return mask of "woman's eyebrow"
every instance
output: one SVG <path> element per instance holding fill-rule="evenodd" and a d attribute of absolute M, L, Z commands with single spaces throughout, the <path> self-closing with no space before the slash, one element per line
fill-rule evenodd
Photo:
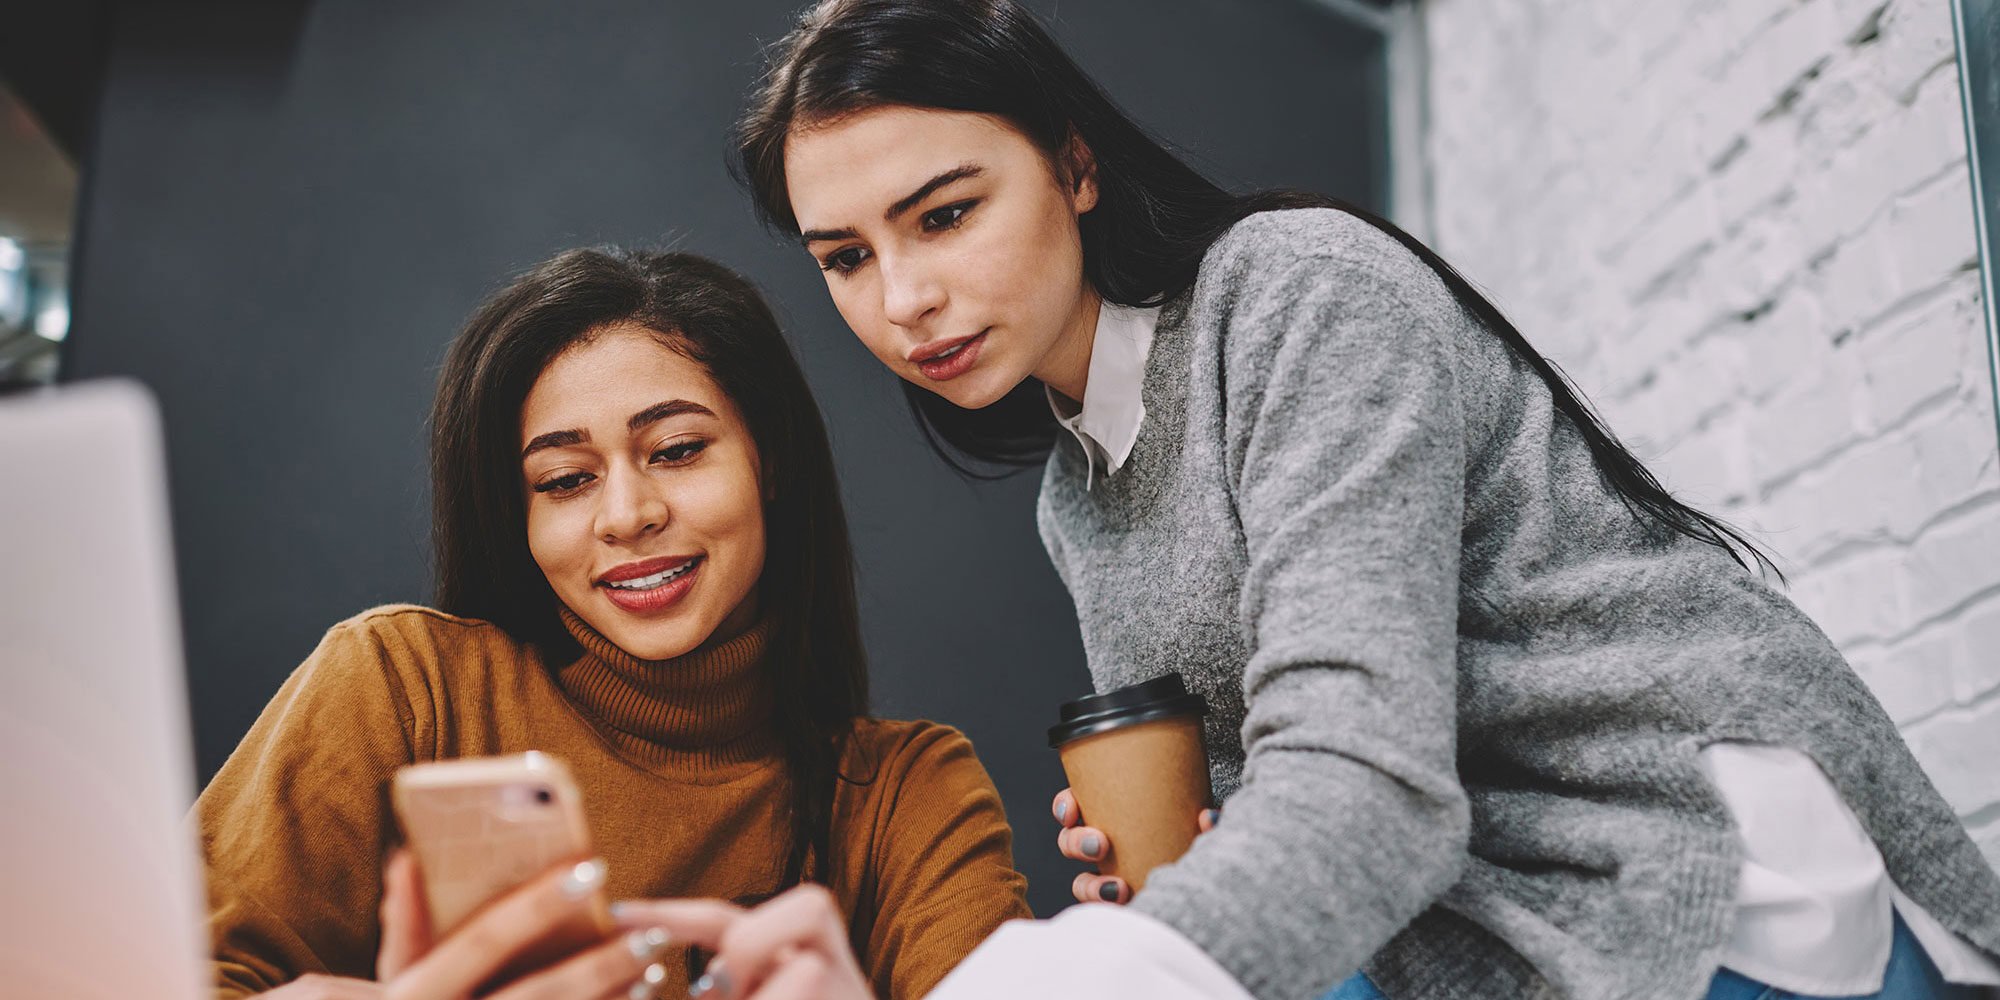
<path fill-rule="evenodd" d="M 690 414 L 716 416 L 711 409 L 699 403 L 684 399 L 671 399 L 654 404 L 628 418 L 628 430 L 635 432 L 655 422 L 675 416 Z M 591 439 L 586 431 L 569 429 L 548 432 L 535 437 L 526 446 L 521 455 L 523 459 L 541 450 L 579 445 Z"/>
<path fill-rule="evenodd" d="M 892 222 L 939 189 L 961 180 L 982 175 L 985 169 L 978 164 L 967 162 L 933 176 L 909 194 L 897 200 L 884 213 L 884 221 Z M 855 237 L 858 233 L 852 227 L 847 228 L 806 230 L 801 233 L 801 243 L 808 245 L 817 242 L 841 240 Z"/>
<path fill-rule="evenodd" d="M 655 422 L 674 416 L 689 414 L 716 416 L 711 409 L 699 403 L 685 399 L 673 399 L 654 404 L 630 417 L 627 422 L 628 430 L 635 432 Z"/>
<path fill-rule="evenodd" d="M 983 174 L 983 167 L 969 162 L 940 173 L 927 181 L 911 193 L 892 204 L 884 214 L 884 221 L 892 222 L 937 190 L 956 181 Z"/>
<path fill-rule="evenodd" d="M 528 442 L 520 457 L 525 459 L 537 451 L 548 449 L 573 446 L 583 443 L 589 439 L 587 432 L 572 429 L 548 432 L 537 436 Z"/>

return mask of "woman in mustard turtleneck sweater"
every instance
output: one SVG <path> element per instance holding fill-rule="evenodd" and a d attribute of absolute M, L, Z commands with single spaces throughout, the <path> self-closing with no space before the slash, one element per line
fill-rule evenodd
<path fill-rule="evenodd" d="M 451 995 L 505 958 L 503 945 L 446 942 L 424 956 L 408 934 L 409 862 L 382 863 L 395 831 L 381 790 L 395 768 L 417 761 L 538 750 L 563 758 L 579 780 L 601 862 L 550 875 L 509 897 L 523 908 L 557 909 L 601 883 L 613 898 L 707 897 L 753 904 L 801 883 L 821 883 L 846 924 L 861 974 L 879 997 L 919 997 L 1003 920 L 1028 915 L 999 798 L 964 736 L 944 725 L 869 719 L 847 536 L 826 435 L 802 374 L 759 295 L 735 274 L 690 254 L 567 252 L 539 266 L 485 303 L 453 344 L 440 381 L 432 432 L 437 607 L 380 607 L 336 625 L 276 695 L 195 808 L 208 870 L 215 980 L 221 998 L 274 989 L 289 998 Z M 668 970 L 658 995 L 681 995 L 691 966 L 641 930 L 509 989 L 623 997 L 652 962 Z"/>

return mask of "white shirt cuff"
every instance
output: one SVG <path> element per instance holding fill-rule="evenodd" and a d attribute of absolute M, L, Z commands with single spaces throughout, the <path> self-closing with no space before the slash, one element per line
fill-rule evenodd
<path fill-rule="evenodd" d="M 1005 924 L 976 949 L 928 995 L 928 1000 L 1017 1000 L 1030 995 L 1037 1000 L 1117 1000 L 1251 1000 L 1250 994 L 1208 955 L 1168 925 L 1123 906 L 1091 903 L 1075 905 L 1047 921 L 1015 920 Z"/>

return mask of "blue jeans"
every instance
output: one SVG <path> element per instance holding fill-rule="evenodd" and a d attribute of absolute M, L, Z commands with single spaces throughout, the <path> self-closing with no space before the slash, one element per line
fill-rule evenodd
<path fill-rule="evenodd" d="M 1894 922 L 1893 946 L 1880 992 L 1866 995 L 1859 1000 L 1972 1000 L 1985 995 L 1982 988 L 1947 984 L 1898 915 Z M 1719 969 L 1711 982 L 1707 1000 L 1823 1000 L 1770 987 L 1727 969 Z M 1388 1000 L 1365 975 L 1357 974 L 1328 991 L 1320 1000 Z"/>

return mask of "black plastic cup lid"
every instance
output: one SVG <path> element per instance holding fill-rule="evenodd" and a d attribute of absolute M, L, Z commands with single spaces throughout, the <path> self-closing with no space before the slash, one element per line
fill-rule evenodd
<path fill-rule="evenodd" d="M 1059 708 L 1060 722 L 1048 730 L 1049 745 L 1053 748 L 1082 737 L 1118 728 L 1175 716 L 1204 715 L 1208 708 L 1202 695 L 1190 693 L 1179 673 L 1170 673 L 1153 680 L 1065 703 Z"/>

